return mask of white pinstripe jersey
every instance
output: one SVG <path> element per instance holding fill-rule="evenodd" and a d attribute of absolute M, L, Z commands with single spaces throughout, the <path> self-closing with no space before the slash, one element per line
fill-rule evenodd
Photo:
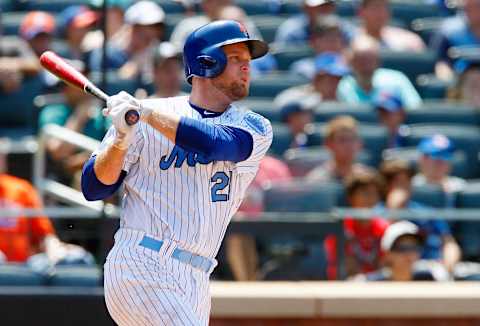
<path fill-rule="evenodd" d="M 144 100 L 147 106 L 160 109 L 174 110 L 177 114 L 210 123 L 232 126 L 249 132 L 253 138 L 253 151 L 247 160 L 236 163 L 228 161 L 216 161 L 208 162 L 197 154 L 187 152 L 170 141 L 158 131 L 143 122 L 137 124 L 135 138 L 127 153 L 123 168 L 128 174 L 124 181 L 125 191 L 122 204 L 121 227 L 125 227 L 140 230 L 163 239 L 173 240 L 181 248 L 213 259 L 219 248 L 230 220 L 241 204 L 245 191 L 257 172 L 259 163 L 270 146 L 272 139 L 272 129 L 269 121 L 256 113 L 238 108 L 232 104 L 222 115 L 211 118 L 202 118 L 201 114 L 190 106 L 187 96 L 169 98 Z M 97 153 L 115 137 L 115 129 L 111 127 L 104 139 Z"/>

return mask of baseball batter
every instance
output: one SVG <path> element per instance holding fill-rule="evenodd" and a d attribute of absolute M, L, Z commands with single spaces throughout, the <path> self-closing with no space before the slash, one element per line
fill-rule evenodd
<path fill-rule="evenodd" d="M 241 110 L 230 103 L 248 96 L 250 76 L 249 66 L 251 59 L 263 56 L 269 49 L 263 41 L 251 39 L 243 26 L 235 21 L 216 21 L 199 28 L 188 37 L 184 47 L 185 76 L 192 87 L 191 95 L 161 99 L 137 100 L 124 91 L 110 98 L 104 113 L 112 118 L 113 125 L 98 148 L 84 167 L 82 178 L 82 190 L 87 200 L 98 200 L 110 196 L 123 184 L 124 188 L 120 228 L 115 235 L 115 244 L 108 256 L 105 266 L 105 299 L 110 314 L 118 325 L 208 325 L 210 309 L 209 276 L 216 265 L 215 258 L 229 222 L 241 203 L 245 191 L 257 172 L 259 163 L 272 142 L 272 130 L 269 121 L 254 112 Z M 137 125 L 127 126 L 123 115 L 132 108 L 140 113 L 141 120 Z"/>

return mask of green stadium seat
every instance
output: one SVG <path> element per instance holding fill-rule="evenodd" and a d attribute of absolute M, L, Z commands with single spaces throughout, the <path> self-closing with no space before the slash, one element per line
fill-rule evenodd
<path fill-rule="evenodd" d="M 101 271 L 98 267 L 86 266 L 56 266 L 53 274 L 50 278 L 48 284 L 51 286 L 66 286 L 89 287 L 95 287 L 101 285 L 101 280 L 102 276 Z"/>
<path fill-rule="evenodd" d="M 454 143 L 457 149 L 461 150 L 465 153 L 469 168 L 468 175 L 474 177 L 478 177 L 480 173 L 477 168 L 478 164 L 478 154 L 480 150 L 480 131 L 478 127 L 473 126 L 449 124 L 416 124 L 414 125 L 410 125 L 410 134 L 407 138 L 407 146 L 416 146 L 423 137 L 430 136 L 437 133 L 442 133 L 451 139 Z"/>
<path fill-rule="evenodd" d="M 46 284 L 46 278 L 40 274 L 36 273 L 26 266 L 19 264 L 15 264 L 6 264 L 0 265 L 0 286 L 41 286 Z"/>
<path fill-rule="evenodd" d="M 268 15 L 254 15 L 249 17 L 255 25 L 261 34 L 264 40 L 268 43 L 274 42 L 276 32 L 278 28 L 287 18 L 283 16 L 275 16 L 270 14 Z"/>
<path fill-rule="evenodd" d="M 244 10 L 248 16 L 259 15 L 272 15 L 277 11 L 277 7 L 273 1 L 261 0 L 254 1 L 250 0 L 234 0 L 233 2 Z"/>
<path fill-rule="evenodd" d="M 181 13 L 170 13 L 165 16 L 165 34 L 164 39 L 169 40 L 173 31 L 175 27 L 181 20 L 185 18 L 185 15 Z M 170 1 L 168 2 L 172 2 L 174 1 Z"/>
<path fill-rule="evenodd" d="M 386 149 L 382 154 L 383 159 L 386 160 L 398 159 L 408 161 L 415 170 L 417 169 L 417 162 L 420 154 L 415 147 L 404 147 L 402 148 Z M 460 150 L 457 150 L 454 155 L 453 164 L 451 174 L 458 177 L 465 178 L 470 178 L 475 175 L 469 175 L 471 171 L 475 170 L 475 166 L 469 166 L 469 162 L 464 152 Z"/>
<path fill-rule="evenodd" d="M 237 105 L 251 110 L 260 114 L 271 121 L 273 123 L 277 123 L 281 121 L 280 109 L 275 108 L 272 102 L 272 99 L 268 98 L 248 97 L 248 99 L 237 102 Z"/>
<path fill-rule="evenodd" d="M 396 51 L 382 50 L 380 54 L 382 67 L 397 70 L 402 72 L 409 78 L 412 83 L 415 83 L 418 76 L 422 74 L 430 74 L 434 72 L 436 57 L 435 53 L 432 51 L 419 52 L 401 51 Z"/>
<path fill-rule="evenodd" d="M 448 88 L 453 86 L 453 81 L 445 81 L 438 78 L 433 74 L 422 74 L 417 77 L 415 85 L 420 95 L 424 99 L 443 99 L 446 97 Z"/>
<path fill-rule="evenodd" d="M 314 53 L 310 46 L 306 44 L 302 46 L 297 44 L 295 47 L 279 48 L 275 49 L 275 47 L 272 52 L 277 61 L 279 71 L 280 70 L 288 70 L 291 64 L 296 61 L 308 57 L 313 57 Z"/>
<path fill-rule="evenodd" d="M 407 124 L 430 123 L 434 123 L 463 124 L 476 126 L 480 125 L 480 115 L 476 109 L 466 104 L 458 102 L 436 101 L 425 101 L 420 108 L 408 112 L 406 122 Z"/>
<path fill-rule="evenodd" d="M 273 133 L 273 137 L 272 144 L 269 150 L 273 155 L 282 156 L 284 152 L 288 149 L 293 139 L 289 130 L 285 125 L 281 124 L 272 124 Z"/>
<path fill-rule="evenodd" d="M 360 137 L 363 143 L 363 147 L 369 152 L 371 156 L 370 161 L 371 165 L 375 166 L 379 163 L 381 159 L 382 151 L 387 148 L 388 142 L 388 133 L 385 127 L 374 124 L 360 124 L 358 129 Z M 322 145 L 325 137 L 326 124 L 316 124 L 314 134 L 312 138 L 312 145 Z"/>
<path fill-rule="evenodd" d="M 72 5 L 87 5 L 91 2 L 88 0 L 27 0 L 23 5 L 27 11 L 39 11 L 56 12 L 60 12 L 66 8 Z"/>
<path fill-rule="evenodd" d="M 423 185 L 421 186 L 414 186 L 412 190 L 412 200 L 427 206 L 437 208 L 442 208 L 446 207 L 447 202 L 447 198 L 446 194 L 441 187 L 432 185 Z"/>
<path fill-rule="evenodd" d="M 265 211 L 270 212 L 327 212 L 336 206 L 336 200 L 338 192 L 338 186 L 329 184 L 307 183 L 301 180 L 297 180 L 289 182 L 274 183 L 264 191 L 264 199 Z"/>
<path fill-rule="evenodd" d="M 456 206 L 459 208 L 480 208 L 480 182 L 472 182 L 467 184 L 467 186 L 458 194 Z"/>
<path fill-rule="evenodd" d="M 185 13 L 185 8 L 180 1 L 164 0 L 153 0 L 159 5 L 160 5 L 167 15 L 166 14 L 166 19 L 168 19 L 171 13 L 172 14 Z"/>
<path fill-rule="evenodd" d="M 253 97 L 268 97 L 273 98 L 279 94 L 282 91 L 288 88 L 304 84 L 307 82 L 309 82 L 302 77 L 286 73 L 271 73 L 273 74 L 262 75 L 261 77 L 252 79 L 250 85 L 250 91 L 249 95 Z"/>
<path fill-rule="evenodd" d="M 366 104 L 352 104 L 341 102 L 321 102 L 315 109 L 315 122 L 327 122 L 331 119 L 339 115 L 349 115 L 353 117 L 358 121 L 364 123 L 378 123 L 378 118 L 376 113 L 373 108 Z"/>
<path fill-rule="evenodd" d="M 426 44 L 430 44 L 432 37 L 438 30 L 443 22 L 445 18 L 443 17 L 426 17 L 424 18 L 420 18 L 414 19 L 411 23 L 411 29 L 421 37 Z"/>
<path fill-rule="evenodd" d="M 416 0 L 401 0 L 390 2 L 390 6 L 391 12 L 392 17 L 404 21 L 407 26 L 410 26 L 412 22 L 416 19 L 430 17 L 441 16 L 442 12 L 440 11 L 436 4 L 423 2 Z"/>
<path fill-rule="evenodd" d="M 310 171 L 314 168 L 322 164 L 330 158 L 330 154 L 328 150 L 324 147 L 318 146 L 310 146 L 312 147 L 290 149 L 285 152 L 283 156 L 283 160 L 287 163 L 292 174 L 296 177 L 303 177 Z M 362 163 L 367 165 L 371 165 L 371 156 L 369 152 L 364 150 L 360 153 L 358 161 Z"/>
<path fill-rule="evenodd" d="M 3 14 L 1 18 L 2 29 L 3 35 L 14 35 L 18 36 L 19 34 L 19 28 L 23 19 L 27 13 L 25 12 L 10 12 L 7 14 Z"/>
<path fill-rule="evenodd" d="M 461 221 L 457 222 L 454 228 L 454 235 L 462 249 L 462 253 L 465 260 L 475 259 L 476 261 L 479 257 L 480 249 L 480 243 L 478 235 L 480 234 L 480 220 L 473 221 Z M 480 209 L 480 182 L 469 182 L 465 188 L 457 195 L 456 202 L 456 207 L 466 209 Z"/>

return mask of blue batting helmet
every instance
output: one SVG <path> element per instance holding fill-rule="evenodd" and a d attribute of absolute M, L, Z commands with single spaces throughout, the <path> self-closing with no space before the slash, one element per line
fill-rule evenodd
<path fill-rule="evenodd" d="M 248 46 L 252 59 L 260 57 L 266 54 L 268 50 L 268 46 L 265 42 L 255 39 L 251 39 L 245 28 L 241 23 L 230 20 L 222 20 L 212 22 L 201 27 L 190 34 L 185 43 L 183 54 L 186 78 L 190 85 L 193 76 L 212 78 L 221 74 L 225 68 L 227 63 L 227 58 L 221 46 L 232 44 L 245 42 Z"/>

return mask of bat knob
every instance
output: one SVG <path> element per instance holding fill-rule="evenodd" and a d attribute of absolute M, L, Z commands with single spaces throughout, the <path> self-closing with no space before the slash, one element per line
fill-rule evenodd
<path fill-rule="evenodd" d="M 125 116 L 125 120 L 127 124 L 131 126 L 132 125 L 136 124 L 139 120 L 140 118 L 140 114 L 135 110 L 130 110 L 126 112 Z"/>

